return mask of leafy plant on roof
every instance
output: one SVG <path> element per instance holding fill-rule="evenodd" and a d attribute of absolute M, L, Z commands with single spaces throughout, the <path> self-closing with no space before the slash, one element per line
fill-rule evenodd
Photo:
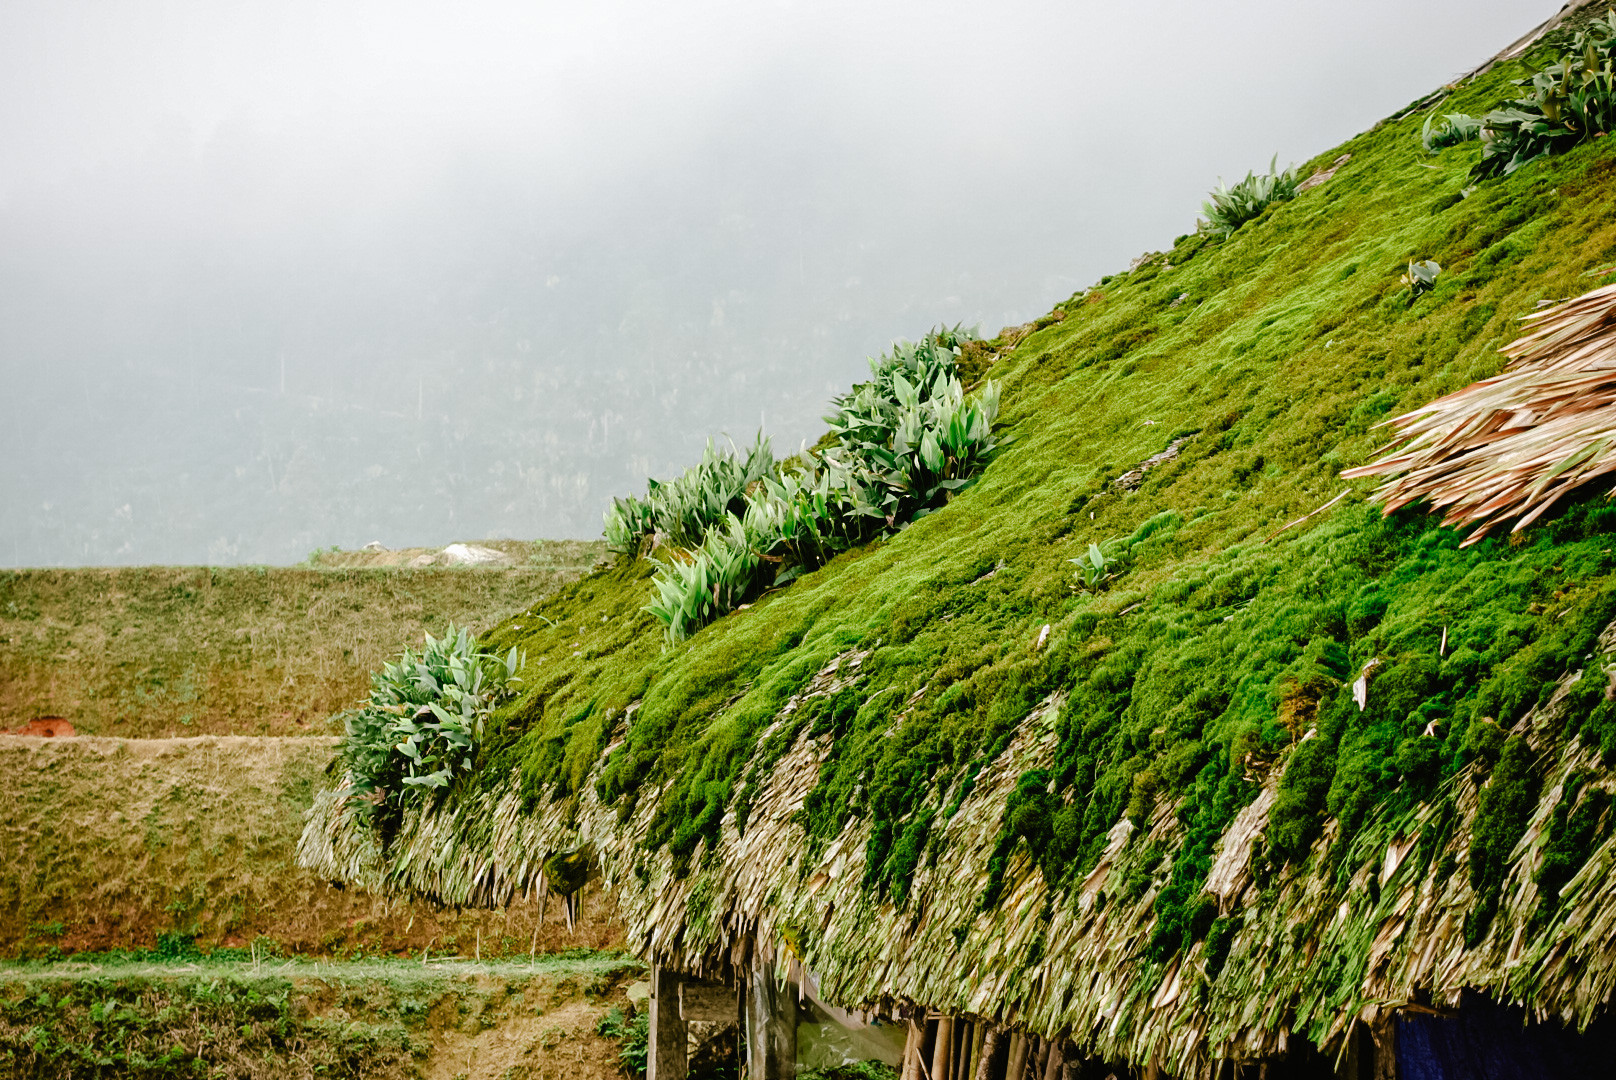
<path fill-rule="evenodd" d="M 998 448 L 991 429 L 998 410 L 999 388 L 991 381 L 969 402 L 954 368 L 952 353 L 931 342 L 897 348 L 892 358 L 874 366 L 875 378 L 837 401 L 838 411 L 827 419 L 839 445 L 824 456 L 832 487 L 846 491 L 853 513 L 873 519 L 891 529 L 934 510 L 971 481 Z"/>
<path fill-rule="evenodd" d="M 1077 576 L 1082 580 L 1084 588 L 1089 591 L 1096 591 L 1100 585 L 1115 575 L 1120 564 L 1127 557 L 1123 540 L 1117 539 L 1100 544 L 1091 542 L 1084 555 L 1067 561 L 1078 565 Z"/>
<path fill-rule="evenodd" d="M 743 454 L 719 449 L 709 440 L 701 461 L 667 483 L 650 479 L 645 499 L 614 499 L 614 506 L 605 513 L 605 533 L 610 549 L 635 558 L 646 544 L 667 543 L 680 548 L 693 548 L 701 544 L 708 528 L 723 521 L 724 516 L 743 513 L 747 489 L 777 469 L 768 441 L 760 432 L 753 446 Z"/>
<path fill-rule="evenodd" d="M 670 641 L 675 643 L 765 590 L 825 564 L 837 554 L 930 513 L 974 480 L 998 448 L 991 428 L 998 412 L 999 388 L 991 381 L 968 399 L 956 364 L 962 344 L 974 339 L 974 332 L 957 327 L 938 329 L 917 343 L 901 342 L 871 364 L 871 379 L 834 400 L 828 423 L 835 444 L 797 469 L 782 470 L 757 450 L 739 470 L 711 452 L 702 464 L 668 485 L 653 485 L 645 503 L 622 499 L 607 516 L 608 541 L 627 555 L 641 550 L 648 527 L 670 544 L 652 582 L 658 596 L 646 609 L 665 626 Z M 740 494 L 710 518 L 678 510 L 696 500 L 705 514 L 743 478 Z M 688 528 L 703 520 L 705 531 L 691 543 Z M 666 494 L 671 490 L 708 493 L 700 496 Z"/>
<path fill-rule="evenodd" d="M 514 647 L 503 657 L 478 651 L 470 628 L 450 626 L 441 639 L 428 634 L 419 653 L 406 648 L 398 659 L 372 675 L 372 687 L 366 703 L 343 716 L 345 735 L 339 755 L 347 773 L 343 791 L 351 807 L 370 814 L 382 808 L 388 817 L 429 790 L 447 787 L 456 774 L 472 769 L 487 718 L 496 706 L 515 696 L 521 686 L 522 654 Z"/>
<path fill-rule="evenodd" d="M 689 552 L 677 552 L 660 562 L 652 583 L 657 598 L 645 609 L 666 626 L 670 641 L 677 642 L 714 619 L 736 608 L 755 593 L 760 583 L 757 571 L 761 561 L 755 536 L 749 536 L 742 521 L 730 514 L 723 523 L 709 529 L 701 544 Z"/>
<path fill-rule="evenodd" d="M 1484 150 L 1471 175 L 1478 180 L 1506 175 L 1541 156 L 1563 152 L 1588 139 L 1616 130 L 1616 12 L 1610 12 L 1577 34 L 1568 50 L 1541 68 L 1524 63 L 1529 77 L 1513 81 L 1525 93 L 1482 118 Z"/>
<path fill-rule="evenodd" d="M 1429 153 L 1435 153 L 1440 150 L 1480 138 L 1482 133 L 1482 121 L 1466 114 L 1459 113 L 1440 115 L 1432 113 L 1426 120 L 1421 133 L 1422 146 Z"/>
<path fill-rule="evenodd" d="M 1233 186 L 1227 186 L 1220 179 L 1218 187 L 1211 192 L 1201 208 L 1205 219 L 1202 227 L 1221 238 L 1226 238 L 1243 225 L 1258 216 L 1272 204 L 1292 199 L 1296 196 L 1300 180 L 1294 166 L 1278 172 L 1276 153 L 1267 173 L 1259 175 L 1251 172 Z"/>

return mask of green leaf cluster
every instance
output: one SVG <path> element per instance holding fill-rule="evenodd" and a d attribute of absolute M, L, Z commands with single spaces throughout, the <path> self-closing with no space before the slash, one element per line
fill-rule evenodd
<path fill-rule="evenodd" d="M 989 380 L 976 397 L 967 402 L 956 362 L 966 333 L 957 328 L 936 330 L 917 343 L 898 342 L 891 352 L 871 362 L 872 378 L 833 401 L 835 411 L 826 417 L 836 444 L 823 458 L 833 488 L 841 494 L 845 512 L 874 519 L 891 529 L 936 509 L 980 471 L 998 447 L 990 429 L 999 409 L 999 387 Z"/>
<path fill-rule="evenodd" d="M 1566 51 L 1540 68 L 1526 63 L 1528 77 L 1514 81 L 1525 93 L 1482 118 L 1484 150 L 1471 174 L 1477 181 L 1505 175 L 1542 156 L 1563 152 L 1588 139 L 1616 130 L 1616 12 L 1611 12 L 1579 31 Z"/>
<path fill-rule="evenodd" d="M 623 1070 L 631 1076 L 643 1076 L 647 1070 L 649 1034 L 649 1012 L 643 1009 L 626 1012 L 620 1007 L 614 1006 L 597 1021 L 596 1033 L 604 1037 L 617 1040 L 620 1045 L 618 1060 Z"/>
<path fill-rule="evenodd" d="M 1246 177 L 1231 187 L 1220 181 L 1203 204 L 1204 228 L 1220 238 L 1226 238 L 1243 225 L 1257 217 L 1272 204 L 1293 199 L 1297 194 L 1299 177 L 1294 166 L 1277 171 L 1277 153 L 1271 161 L 1269 172 L 1260 175 L 1249 172 Z"/>
<path fill-rule="evenodd" d="M 428 633 L 419 654 L 406 647 L 399 658 L 372 675 L 372 689 L 364 705 L 343 715 L 345 735 L 339 755 L 347 776 L 342 790 L 350 807 L 391 820 L 407 802 L 429 790 L 446 788 L 457 773 L 471 770 L 487 718 L 496 706 L 515 696 L 521 685 L 522 654 L 514 645 L 504 657 L 479 651 L 469 628 L 451 626 L 440 639 Z"/>
<path fill-rule="evenodd" d="M 1481 138 L 1483 126 L 1482 121 L 1467 114 L 1457 113 L 1442 115 L 1432 113 L 1426 120 L 1421 132 L 1421 144 L 1428 153 L 1435 153 L 1443 149 Z"/>
<path fill-rule="evenodd" d="M 872 378 L 833 400 L 828 448 L 789 469 L 776 469 L 762 436 L 744 464 L 713 452 L 673 483 L 652 486 L 646 503 L 620 499 L 607 516 L 607 540 L 612 549 L 631 556 L 642 549 L 647 529 L 670 541 L 653 580 L 656 597 L 647 609 L 666 629 L 668 640 L 675 643 L 770 588 L 823 565 L 837 554 L 926 516 L 975 479 L 999 447 L 992 430 L 999 406 L 999 388 L 991 380 L 968 399 L 957 368 L 961 347 L 975 335 L 957 326 L 935 330 L 917 343 L 901 342 L 871 364 Z"/>
<path fill-rule="evenodd" d="M 721 524 L 726 516 L 744 513 L 746 492 L 762 479 L 778 471 L 768 440 L 760 434 L 744 455 L 718 449 L 709 439 L 702 460 L 670 482 L 649 481 L 645 499 L 617 498 L 604 515 L 605 537 L 611 551 L 635 558 L 648 546 L 664 544 L 691 550 L 701 544 L 709 528 Z"/>

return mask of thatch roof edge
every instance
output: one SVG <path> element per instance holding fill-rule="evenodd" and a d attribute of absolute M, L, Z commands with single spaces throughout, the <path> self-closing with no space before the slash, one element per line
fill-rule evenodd
<path fill-rule="evenodd" d="M 695 975 L 722 969 L 755 943 L 783 967 L 799 961 L 814 971 L 827 1001 L 879 1009 L 907 1003 L 1068 1037 L 1096 1057 L 1159 1062 L 1171 1075 L 1208 1076 L 1221 1058 L 1251 1059 L 1278 1053 L 1298 1034 L 1332 1053 L 1354 1028 L 1412 1001 L 1455 1004 L 1466 987 L 1582 1027 L 1609 1004 L 1616 973 L 1607 953 L 1616 937 L 1616 908 L 1603 884 L 1616 867 L 1616 836 L 1603 841 L 1562 893 L 1559 916 L 1531 932 L 1545 831 L 1568 774 L 1597 767 L 1597 755 L 1560 731 L 1557 707 L 1572 674 L 1555 697 L 1516 725 L 1544 759 L 1546 780 L 1526 834 L 1512 854 L 1500 909 L 1487 936 L 1471 949 L 1462 940 L 1463 915 L 1476 903 L 1466 870 L 1471 830 L 1486 777 L 1472 765 L 1404 818 L 1374 820 L 1353 839 L 1343 860 L 1331 826 L 1305 860 L 1258 883 L 1243 852 L 1262 825 L 1264 798 L 1231 826 L 1220 845 L 1222 905 L 1240 923 L 1225 966 L 1210 979 L 1199 955 L 1154 962 L 1148 955 L 1154 900 L 1171 862 L 1142 866 L 1181 836 L 1174 807 L 1160 807 L 1141 837 L 1120 822 L 1102 864 L 1082 882 L 1051 891 L 1024 848 L 1012 854 L 1003 897 L 988 911 L 978 909 L 1004 801 L 1023 772 L 1050 762 L 1059 698 L 1047 700 L 1025 720 L 1007 751 L 985 769 L 957 812 L 939 825 L 934 861 L 919 868 L 906 906 L 870 895 L 862 886 L 867 827 L 857 820 L 822 849 L 811 845 L 794 816 L 817 777 L 826 742 L 803 736 L 770 775 L 743 836 L 727 818 L 717 851 L 699 852 L 687 877 L 676 877 L 669 854 L 643 847 L 657 799 L 647 792 L 627 822 L 595 797 L 592 782 L 575 798 L 524 815 L 515 777 L 503 790 L 409 814 L 385 861 L 327 792 L 315 803 L 299 860 L 332 879 L 469 906 L 499 906 L 535 886 L 545 856 L 587 847 L 617 900 L 635 950 Z M 816 681 L 819 694 L 835 679 L 835 662 Z M 1594 784 L 1616 790 L 1616 780 L 1597 768 Z M 1152 882 L 1135 896 L 1127 891 L 1129 878 Z"/>

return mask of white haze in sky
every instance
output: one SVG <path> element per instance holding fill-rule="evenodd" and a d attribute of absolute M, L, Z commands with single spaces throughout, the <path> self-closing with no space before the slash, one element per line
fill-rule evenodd
<path fill-rule="evenodd" d="M 356 3 L 13 0 L 0 6 L 0 447 L 0 565 L 296 561 L 318 546 L 441 544 L 460 537 L 594 537 L 608 501 L 693 462 L 709 435 L 768 433 L 782 452 L 818 437 L 827 400 L 866 371 L 864 357 L 940 323 L 1016 324 L 1194 227 L 1196 209 L 1216 178 L 1314 156 L 1469 69 L 1554 12 L 1556 3 L 1491 0 L 1192 3 Z"/>

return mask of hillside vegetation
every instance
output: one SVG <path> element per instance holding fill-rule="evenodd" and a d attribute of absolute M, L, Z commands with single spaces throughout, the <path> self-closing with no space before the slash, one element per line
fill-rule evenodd
<path fill-rule="evenodd" d="M 162 737 L 204 734 L 298 735 L 335 733 L 324 720 L 365 696 L 373 669 L 427 632 L 442 633 L 451 622 L 486 627 L 589 569 L 604 550 L 600 543 L 550 542 L 520 545 L 511 565 L 496 567 L 380 567 L 368 565 L 389 554 L 317 552 L 311 567 L 157 567 L 0 570 L 0 728 L 18 726 L 41 716 L 65 716 L 83 733 L 131 737 Z"/>
<path fill-rule="evenodd" d="M 546 957 L 534 964 L 445 962 L 267 963 L 248 960 L 61 966 L 0 965 L 0 1075 L 19 1078 L 128 1077 L 230 1077 L 248 1080 L 321 1077 L 444 1080 L 512 1080 L 565 1074 L 583 1080 L 616 1080 L 621 1044 L 601 1031 L 603 1019 L 628 1005 L 624 986 L 641 977 L 643 966 L 618 954 Z"/>

